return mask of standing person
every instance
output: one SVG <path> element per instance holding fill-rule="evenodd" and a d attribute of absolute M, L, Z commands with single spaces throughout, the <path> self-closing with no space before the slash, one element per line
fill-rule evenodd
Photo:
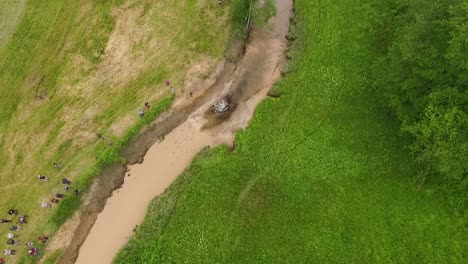
<path fill-rule="evenodd" d="M 150 108 L 150 106 L 148 102 L 145 102 L 144 107 L 145 105 L 146 110 L 149 110 Z"/>
<path fill-rule="evenodd" d="M 69 185 L 65 185 L 64 189 L 68 192 L 71 188 Z"/>
<path fill-rule="evenodd" d="M 170 86 L 170 82 L 167 80 L 165 81 L 166 85 L 166 86 Z"/>
<path fill-rule="evenodd" d="M 171 85 L 170 90 L 173 95 L 175 95 L 175 90 Z"/>
<path fill-rule="evenodd" d="M 5 259 L 4 258 L 0 258 L 0 264 L 5 264 Z"/>
<path fill-rule="evenodd" d="M 222 0 L 218 0 L 218 6 L 221 7 L 222 5 Z"/>
<path fill-rule="evenodd" d="M 138 113 L 141 119 L 142 118 L 143 118 L 145 114 L 143 110 L 142 112 L 141 108 L 138 112 Z"/>

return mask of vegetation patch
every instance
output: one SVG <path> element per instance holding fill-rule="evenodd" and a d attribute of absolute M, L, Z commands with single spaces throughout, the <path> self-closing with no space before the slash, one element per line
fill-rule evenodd
<path fill-rule="evenodd" d="M 63 253 L 63 251 L 62 250 L 58 250 L 56 251 L 49 256 L 43 263 L 46 264 L 56 264 L 58 261 L 60 257 Z"/>
<path fill-rule="evenodd" d="M 381 89 L 388 100 L 389 104 L 400 120 L 402 132 L 412 137 L 410 148 L 422 168 L 417 179 L 419 185 L 423 185 L 428 181 L 436 182 L 440 185 L 453 185 L 449 188 L 457 191 L 456 197 L 466 192 L 468 167 L 468 49 L 468 2 L 460 0 L 453 1 L 428 1 L 423 4 L 418 1 L 399 1 L 387 3 L 385 13 L 389 15 L 379 23 L 375 41 L 375 49 L 380 53 L 374 68 L 373 82 L 377 89 Z M 458 210 L 466 209 L 467 202 L 462 203 L 456 198 L 451 201 Z"/>

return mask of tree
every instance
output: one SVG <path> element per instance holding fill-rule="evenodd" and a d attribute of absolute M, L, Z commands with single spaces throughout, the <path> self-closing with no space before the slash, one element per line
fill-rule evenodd
<path fill-rule="evenodd" d="M 386 48 L 382 59 L 376 64 L 375 85 L 379 87 L 384 87 L 390 105 L 396 113 L 402 124 L 402 131 L 413 136 L 415 142 L 410 146 L 419 160 L 434 172 L 452 179 L 460 180 L 465 179 L 468 173 L 468 11 L 468 2 L 461 0 L 432 0 L 400 1 L 396 0 L 391 11 L 393 24 L 391 42 Z"/>

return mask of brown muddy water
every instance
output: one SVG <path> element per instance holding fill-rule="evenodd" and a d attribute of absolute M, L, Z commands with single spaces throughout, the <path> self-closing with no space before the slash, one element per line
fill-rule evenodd
<path fill-rule="evenodd" d="M 280 71 L 285 62 L 284 52 L 287 48 L 287 41 L 285 37 L 288 33 L 290 18 L 292 14 L 292 0 L 276 0 L 277 12 L 264 29 L 254 27 L 246 44 L 245 53 L 236 65 L 225 64 L 211 88 L 201 97 L 185 107 L 172 109 L 169 113 L 157 120 L 155 124 L 141 135 L 123 154 L 132 165 L 128 167 L 121 188 L 114 191 L 108 199 L 99 202 L 102 210 L 94 210 L 92 215 L 85 216 L 76 231 L 72 244 L 67 249 L 60 263 L 73 263 L 84 264 L 97 263 L 102 264 L 111 263 L 113 258 L 133 234 L 134 228 L 142 222 L 147 208 L 152 199 L 161 194 L 185 169 L 196 155 L 204 148 L 208 146 L 212 147 L 221 144 L 232 144 L 235 131 L 246 127 L 254 114 L 255 108 L 266 96 L 271 87 L 280 76 Z M 224 96 L 230 97 L 236 107 L 229 115 L 219 122 L 208 124 L 217 116 L 207 118 L 206 114 L 212 104 Z M 165 135 L 163 140 L 157 142 L 161 135 Z M 119 167 L 119 175 L 124 173 Z M 91 201 L 88 206 L 93 206 Z"/>

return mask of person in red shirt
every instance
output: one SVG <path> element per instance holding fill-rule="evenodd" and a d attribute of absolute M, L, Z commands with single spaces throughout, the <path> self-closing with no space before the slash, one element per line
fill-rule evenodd
<path fill-rule="evenodd" d="M 48 236 L 47 238 L 44 234 L 43 236 L 41 236 L 38 238 L 40 242 L 45 243 L 47 242 L 48 238 Z"/>
<path fill-rule="evenodd" d="M 30 248 L 28 252 L 30 256 L 31 255 L 37 255 L 37 249 L 35 248 Z"/>

